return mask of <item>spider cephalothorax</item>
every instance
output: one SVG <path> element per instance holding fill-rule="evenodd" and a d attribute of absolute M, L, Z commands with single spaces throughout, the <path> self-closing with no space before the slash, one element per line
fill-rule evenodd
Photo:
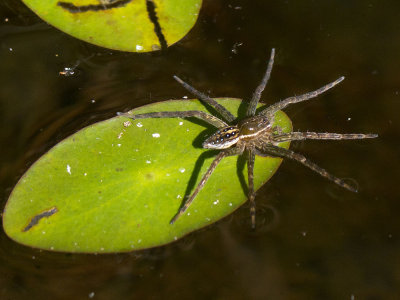
<path fill-rule="evenodd" d="M 355 139 L 376 138 L 377 134 L 342 134 L 332 133 L 298 132 L 283 133 L 278 126 L 273 126 L 275 113 L 291 104 L 301 102 L 315 97 L 341 82 L 344 76 L 314 91 L 298 96 L 290 97 L 265 108 L 256 115 L 256 108 L 262 93 L 269 79 L 274 60 L 275 51 L 272 49 L 270 58 L 266 72 L 260 84 L 256 89 L 248 106 L 245 118 L 240 119 L 237 123 L 233 123 L 236 119 L 228 110 L 213 99 L 195 89 L 176 76 L 173 77 L 200 100 L 214 107 L 224 120 L 217 117 L 201 111 L 177 111 L 149 113 L 134 115 L 127 113 L 118 113 L 131 119 L 152 118 L 184 118 L 195 117 L 201 119 L 219 129 L 202 143 L 204 148 L 221 150 L 208 169 L 193 192 L 170 221 L 171 225 L 185 212 L 207 181 L 221 160 L 227 156 L 247 154 L 248 174 L 248 196 L 250 203 L 250 210 L 252 227 L 255 228 L 255 195 L 253 181 L 253 174 L 255 155 L 288 158 L 300 163 L 342 187 L 355 193 L 356 189 L 339 178 L 332 175 L 303 156 L 290 150 L 279 147 L 280 142 L 309 139 L 328 140 Z"/>

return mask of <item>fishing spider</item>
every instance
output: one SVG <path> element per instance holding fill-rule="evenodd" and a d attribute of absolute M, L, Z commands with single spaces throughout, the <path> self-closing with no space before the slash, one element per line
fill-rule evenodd
<path fill-rule="evenodd" d="M 352 187 L 341 179 L 332 175 L 300 154 L 277 146 L 282 142 L 308 139 L 321 140 L 332 140 L 376 138 L 377 134 L 344 134 L 332 133 L 298 132 L 283 133 L 280 127 L 274 125 L 274 117 L 276 112 L 285 108 L 289 105 L 314 98 L 335 86 L 343 80 L 343 76 L 332 82 L 314 91 L 298 96 L 290 97 L 265 108 L 256 115 L 256 109 L 262 93 L 270 77 L 274 61 L 275 50 L 272 49 L 270 58 L 266 72 L 261 82 L 254 92 L 246 112 L 246 117 L 238 120 L 224 107 L 211 98 L 197 90 L 176 76 L 173 76 L 182 86 L 203 102 L 214 107 L 224 120 L 210 114 L 200 111 L 179 111 L 157 112 L 134 115 L 127 113 L 117 113 L 132 119 L 155 118 L 188 118 L 193 117 L 198 118 L 218 128 L 216 132 L 205 140 L 202 144 L 203 148 L 221 150 L 215 158 L 193 192 L 170 221 L 171 225 L 186 211 L 203 187 L 217 166 L 224 157 L 247 153 L 248 177 L 248 198 L 250 202 L 250 211 L 252 228 L 255 228 L 255 215 L 256 211 L 253 175 L 255 155 L 285 158 L 291 159 L 300 163 L 340 186 L 352 192 L 357 192 L 356 188 Z"/>

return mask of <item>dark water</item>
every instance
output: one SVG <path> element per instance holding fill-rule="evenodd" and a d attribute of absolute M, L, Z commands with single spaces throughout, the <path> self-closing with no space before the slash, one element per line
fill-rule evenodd
<path fill-rule="evenodd" d="M 186 94 L 171 77 L 176 74 L 215 96 L 249 97 L 264 71 L 271 47 L 277 48 L 275 67 L 263 101 L 268 103 L 317 88 L 343 74 L 347 80 L 318 100 L 293 106 L 287 110 L 296 130 L 330 132 L 379 132 L 379 139 L 366 141 L 312 142 L 294 143 L 291 148 L 303 153 L 338 176 L 352 178 L 361 187 L 358 194 L 348 193 L 293 162 L 285 162 L 272 180 L 259 191 L 257 195 L 259 218 L 267 220 L 254 234 L 248 228 L 248 206 L 244 207 L 231 216 L 172 245 L 137 253 L 106 255 L 75 255 L 40 251 L 16 244 L 0 233 L 0 299 L 145 299 L 149 298 L 284 299 L 397 299 L 400 294 L 400 201 L 399 197 L 400 61 L 400 1 L 264 1 L 206 1 L 196 26 L 184 39 L 163 53 L 134 54 L 105 50 L 74 39 L 44 23 L 18 1 L 4 0 L 0 3 L 0 184 L 2 207 L 18 179 L 34 161 L 60 140 L 88 124 L 114 116 L 115 112 L 152 102 L 181 97 Z M 75 76 L 65 77 L 58 74 L 65 67 L 73 67 L 78 62 Z M 275 211 L 274 227 L 267 224 L 271 206 Z"/>

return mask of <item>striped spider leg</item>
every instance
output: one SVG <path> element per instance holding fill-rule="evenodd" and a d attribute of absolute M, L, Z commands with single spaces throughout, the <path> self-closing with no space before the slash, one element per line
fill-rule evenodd
<path fill-rule="evenodd" d="M 272 49 L 267 69 L 261 82 L 253 94 L 246 112 L 246 117 L 238 120 L 225 108 L 213 99 L 200 92 L 176 76 L 173 77 L 185 88 L 203 102 L 214 107 L 222 118 L 200 111 L 177 111 L 149 113 L 134 115 L 127 113 L 117 113 L 132 119 L 153 118 L 181 118 L 196 117 L 218 128 L 216 132 L 205 140 L 202 144 L 203 148 L 221 150 L 215 158 L 193 192 L 182 205 L 170 222 L 171 225 L 187 210 L 223 158 L 229 156 L 246 154 L 248 169 L 248 197 L 250 204 L 251 225 L 254 230 L 256 223 L 256 212 L 254 182 L 254 168 L 255 156 L 265 156 L 287 158 L 298 162 L 349 191 L 356 192 L 357 190 L 339 178 L 332 175 L 325 170 L 301 155 L 290 150 L 279 147 L 280 142 L 310 139 L 323 140 L 364 139 L 377 137 L 377 134 L 344 134 L 332 133 L 298 132 L 282 133 L 279 127 L 273 125 L 275 113 L 289 105 L 314 98 L 340 83 L 345 78 L 342 77 L 314 91 L 297 96 L 290 97 L 265 108 L 256 115 L 256 109 L 262 94 L 270 77 L 274 61 L 275 50 Z"/>

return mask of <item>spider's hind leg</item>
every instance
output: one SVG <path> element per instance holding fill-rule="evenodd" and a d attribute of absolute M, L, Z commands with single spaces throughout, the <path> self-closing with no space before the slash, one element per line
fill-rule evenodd
<path fill-rule="evenodd" d="M 140 114 L 135 115 L 128 112 L 124 113 L 120 112 L 116 112 L 118 116 L 122 116 L 130 118 L 134 120 L 136 119 L 157 118 L 187 118 L 194 117 L 204 121 L 218 128 L 227 126 L 227 123 L 220 119 L 210 114 L 206 113 L 202 111 L 169 111 L 165 112 L 156 112 Z"/>
<path fill-rule="evenodd" d="M 195 96 L 200 100 L 212 106 L 226 121 L 231 122 L 235 120 L 235 116 L 229 111 L 215 100 L 211 98 L 203 93 L 199 91 L 178 77 L 178 76 L 174 75 L 173 78 L 179 83 L 187 90 Z"/>
<path fill-rule="evenodd" d="M 253 151 L 252 150 L 248 150 L 248 197 L 250 204 L 250 209 L 251 225 L 252 229 L 255 229 L 256 225 L 256 205 L 255 201 L 254 180 L 254 169 L 255 155 Z"/>
<path fill-rule="evenodd" d="M 223 158 L 229 156 L 238 155 L 242 153 L 244 149 L 241 147 L 236 147 L 232 148 L 229 148 L 221 151 L 216 157 L 198 184 L 195 190 L 194 191 L 187 200 L 183 203 L 179 209 L 179 210 L 171 220 L 170 223 L 171 225 L 176 222 L 177 219 L 183 214 L 184 214 L 198 194 L 202 189 L 219 163 L 220 163 Z"/>

